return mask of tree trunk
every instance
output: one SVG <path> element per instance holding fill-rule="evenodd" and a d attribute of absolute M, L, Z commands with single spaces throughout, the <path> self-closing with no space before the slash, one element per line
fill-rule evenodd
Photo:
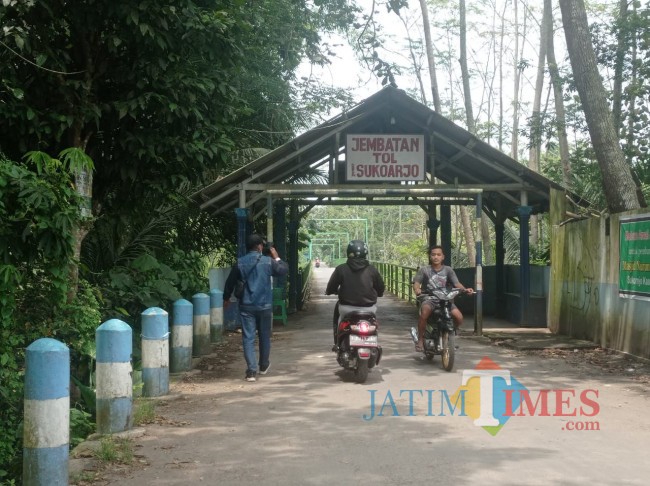
<path fill-rule="evenodd" d="M 515 33 L 514 75 L 513 100 L 513 109 L 511 143 L 511 157 L 516 160 L 518 160 L 518 132 L 519 110 L 519 95 L 521 72 L 519 65 L 520 61 L 519 56 L 519 32 L 518 9 L 519 0 L 514 0 L 514 11 Z"/>
<path fill-rule="evenodd" d="M 568 50 L 576 85 L 583 107 L 591 139 L 602 175 L 605 195 L 610 212 L 616 213 L 641 207 L 640 200 L 641 196 L 637 196 L 637 190 L 630 168 L 625 159 L 617 138 L 616 132 L 606 98 L 606 94 L 597 67 L 596 56 L 591 42 L 584 0 L 560 0 L 560 4 Z"/>
<path fill-rule="evenodd" d="M 466 7 L 465 0 L 460 0 L 459 7 L 460 29 L 460 62 L 463 90 L 466 119 L 467 126 L 470 133 L 475 134 L 476 130 L 473 113 L 471 93 L 469 72 L 467 64 L 466 41 Z M 475 265 L 476 261 L 475 240 L 468 209 L 464 206 L 460 206 L 463 227 L 466 237 L 468 259 L 470 266 Z M 482 231 L 483 227 L 478 229 Z"/>
<path fill-rule="evenodd" d="M 530 127 L 529 168 L 539 173 L 540 171 L 540 160 L 542 137 L 542 125 L 541 102 L 542 93 L 544 85 L 544 78 L 546 58 L 547 44 L 546 38 L 547 30 L 545 27 L 546 18 L 543 14 L 540 29 L 540 43 L 538 55 L 538 65 Z M 531 245 L 536 247 L 539 243 L 539 221 L 537 215 L 532 215 L 530 220 L 531 226 Z"/>
<path fill-rule="evenodd" d="M 503 53 L 504 47 L 505 25 L 505 12 L 508 5 L 508 0 L 504 4 L 504 9 L 501 16 L 500 44 L 499 67 L 499 112 L 498 135 L 498 146 L 499 150 L 503 151 L 504 131 L 504 121 L 503 98 L 504 85 L 503 82 Z"/>
<path fill-rule="evenodd" d="M 68 278 L 69 286 L 66 298 L 70 304 L 76 297 L 78 291 L 79 275 L 79 265 L 81 257 L 81 250 L 83 241 L 90 230 L 92 223 L 92 193 L 93 175 L 91 169 L 81 169 L 75 176 L 75 189 L 82 199 L 82 204 L 80 211 L 82 217 L 82 221 L 78 227 L 72 229 L 74 242 L 72 259 L 68 267 Z M 73 127 L 70 137 L 71 143 L 73 147 L 79 148 L 85 151 L 88 141 L 89 135 L 82 139 L 82 121 L 78 118 Z"/>
<path fill-rule="evenodd" d="M 566 129 L 566 119 L 563 95 L 562 79 L 560 75 L 555 56 L 554 45 L 554 34 L 552 4 L 552 0 L 544 0 L 544 17 L 548 19 L 545 25 L 547 32 L 546 39 L 548 43 L 547 53 L 548 67 L 554 94 L 554 101 L 556 116 L 556 125 L 562 170 L 563 184 L 566 189 L 571 189 L 571 172 L 568 139 Z"/>
<path fill-rule="evenodd" d="M 637 78 L 638 65 L 637 56 L 637 45 L 636 26 L 631 34 L 629 34 L 631 38 L 631 72 L 629 81 L 629 85 L 631 88 L 628 103 L 628 109 L 629 115 L 627 119 L 627 130 L 626 139 L 628 147 L 633 147 L 634 143 L 635 131 L 634 126 L 636 119 L 636 108 Z M 636 9 L 633 5 L 635 22 L 636 22 Z M 614 127 L 619 130 L 619 126 Z"/>
<path fill-rule="evenodd" d="M 437 113 L 441 113 L 441 102 L 439 94 L 436 75 L 435 60 L 433 52 L 433 46 L 431 36 L 430 26 L 427 3 L 426 0 L 420 0 L 420 4 L 422 12 L 424 34 L 425 36 L 425 42 L 430 78 L 432 95 L 433 97 L 434 109 Z"/>
<path fill-rule="evenodd" d="M 545 67 L 547 46 L 546 38 L 547 30 L 545 26 L 546 19 L 543 15 L 540 31 L 540 43 L 538 55 L 538 62 L 532 112 L 531 116 L 530 131 L 529 168 L 537 172 L 541 171 L 539 167 L 542 137 L 542 128 L 541 101 L 544 84 Z"/>
<path fill-rule="evenodd" d="M 614 127 L 618 134 L 620 134 L 621 122 L 622 100 L 623 73 L 625 56 L 627 49 L 627 6 L 628 0 L 619 0 L 619 11 L 617 39 L 617 43 L 614 72 L 613 90 L 612 97 L 612 111 Z"/>
<path fill-rule="evenodd" d="M 466 41 L 466 9 L 465 0 L 460 0 L 459 6 L 460 28 L 460 63 L 464 98 L 464 102 L 467 126 L 470 133 L 475 134 L 476 132 L 473 113 L 470 84 L 470 78 L 467 64 Z"/>
<path fill-rule="evenodd" d="M 402 22 L 405 30 L 408 42 L 409 49 L 409 53 L 411 60 L 414 73 L 417 79 L 420 90 L 421 100 L 424 105 L 427 105 L 427 100 L 426 91 L 424 88 L 424 83 L 422 78 L 421 69 L 421 65 L 418 61 L 413 45 L 413 42 L 410 34 L 411 30 L 405 18 L 403 18 L 400 12 L 402 10 L 396 10 L 396 13 Z"/>

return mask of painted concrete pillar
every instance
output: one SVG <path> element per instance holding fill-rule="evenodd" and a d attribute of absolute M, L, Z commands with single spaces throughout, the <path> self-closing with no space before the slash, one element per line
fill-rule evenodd
<path fill-rule="evenodd" d="M 192 369 L 193 326 L 193 307 L 192 303 L 184 299 L 179 299 L 173 303 L 170 359 L 170 369 L 171 373 L 176 373 L 188 371 Z"/>
<path fill-rule="evenodd" d="M 297 310 L 302 310 L 304 302 L 303 301 L 302 291 L 303 285 L 303 277 L 302 272 L 299 271 L 297 275 L 297 283 L 296 285 L 298 290 L 296 298 L 296 304 Z"/>
<path fill-rule="evenodd" d="M 496 301 L 495 316 L 503 319 L 506 315 L 505 278 L 504 266 L 505 262 L 505 248 L 504 244 L 505 226 L 505 219 L 497 212 L 497 220 L 495 224 L 495 291 Z"/>
<path fill-rule="evenodd" d="M 427 226 L 429 230 L 429 247 L 437 245 L 437 233 L 441 223 L 438 219 L 429 219 L 427 222 Z"/>
<path fill-rule="evenodd" d="M 24 486 L 47 485 L 68 485 L 69 432 L 70 388 L 70 353 L 66 345 L 54 339 L 43 338 L 37 340 L 26 348 L 24 406 L 23 445 L 23 482 Z"/>
<path fill-rule="evenodd" d="M 441 225 L 440 229 L 441 233 L 441 245 L 446 258 L 445 260 L 447 265 L 453 266 L 452 259 L 452 240 L 451 217 L 451 208 L 449 204 L 440 205 Z"/>
<path fill-rule="evenodd" d="M 169 336 L 168 313 L 159 307 L 146 309 L 141 315 L 142 329 L 142 363 L 143 397 L 149 397 L 166 396 L 169 392 Z"/>
<path fill-rule="evenodd" d="M 97 356 L 96 371 L 96 418 L 97 432 L 101 434 L 110 434 L 129 430 L 132 426 L 132 367 L 131 363 L 132 347 L 132 330 L 129 325 L 118 319 L 111 319 L 98 327 L 96 331 L 96 352 Z"/>
<path fill-rule="evenodd" d="M 482 256 L 483 248 L 481 228 L 482 224 L 482 194 L 477 194 L 476 199 L 476 213 L 475 211 L 477 233 L 475 242 L 476 256 L 475 296 L 474 317 L 474 327 L 475 335 L 482 336 L 483 316 L 483 269 Z"/>
<path fill-rule="evenodd" d="M 287 247 L 286 240 L 287 242 L 286 209 L 286 205 L 284 201 L 280 200 L 275 202 L 274 207 L 275 218 L 274 225 L 274 232 L 273 236 L 276 249 L 281 258 L 288 262 L 287 253 Z M 286 275 L 274 278 L 274 286 L 284 288 L 286 287 L 287 277 Z"/>
<path fill-rule="evenodd" d="M 520 231 L 520 284 L 521 288 L 520 293 L 520 326 L 529 326 L 529 322 L 530 286 L 529 240 L 529 231 L 530 215 L 532 211 L 532 207 L 523 205 L 516 208 L 519 215 Z"/>
<path fill-rule="evenodd" d="M 193 308 L 193 331 L 192 352 L 193 356 L 198 357 L 211 354 L 210 335 L 210 303 L 209 296 L 204 293 L 199 293 L 192 296 Z"/>
<path fill-rule="evenodd" d="M 441 222 L 437 218 L 437 212 L 436 205 L 430 204 L 428 207 L 428 217 L 427 226 L 429 230 L 429 235 L 428 242 L 429 248 L 433 246 L 438 244 L 438 230 L 440 226 Z"/>
<path fill-rule="evenodd" d="M 287 259 L 289 266 L 289 285 L 288 312 L 292 313 L 296 311 L 299 290 L 298 287 L 298 251 L 297 247 L 298 239 L 298 220 L 293 220 L 288 223 L 289 229 L 289 249 Z"/>
<path fill-rule="evenodd" d="M 274 229 L 273 237 L 276 249 L 280 255 L 286 254 L 286 205 L 284 201 L 280 200 L 275 202 L 274 207 Z"/>
<path fill-rule="evenodd" d="M 247 251 L 246 247 L 246 243 L 248 227 L 247 225 L 249 212 L 247 208 L 235 208 L 236 217 L 237 221 L 237 256 L 241 257 L 245 255 Z"/>
<path fill-rule="evenodd" d="M 210 300 L 210 339 L 212 343 L 217 343 L 221 342 L 223 334 L 224 315 L 223 302 L 223 292 L 218 289 L 211 289 L 209 294 Z"/>

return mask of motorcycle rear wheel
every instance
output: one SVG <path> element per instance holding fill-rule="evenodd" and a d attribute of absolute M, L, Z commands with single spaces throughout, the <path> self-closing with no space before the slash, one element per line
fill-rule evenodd
<path fill-rule="evenodd" d="M 453 332 L 443 331 L 442 335 L 442 339 L 441 358 L 443 368 L 448 372 L 452 371 L 454 363 L 455 353 L 455 336 Z"/>
<path fill-rule="evenodd" d="M 368 376 L 369 371 L 368 364 L 368 360 L 363 360 L 357 359 L 357 366 L 355 370 L 355 381 L 358 383 L 364 383 Z"/>

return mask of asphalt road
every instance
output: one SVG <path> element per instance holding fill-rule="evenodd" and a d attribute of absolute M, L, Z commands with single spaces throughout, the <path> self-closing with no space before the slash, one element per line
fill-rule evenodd
<path fill-rule="evenodd" d="M 136 440 L 137 467 L 119 469 L 105 475 L 102 484 L 143 485 L 217 484 L 222 485 L 262 484 L 273 485 L 378 484 L 382 485 L 437 484 L 559 485 L 608 484 L 647 485 L 650 474 L 648 451 L 650 444 L 649 386 L 619 373 L 608 373 L 586 363 L 579 367 L 562 359 L 543 358 L 494 346 L 472 337 L 461 337 L 454 370 L 450 374 L 441 369 L 439 358 L 429 363 L 416 353 L 407 331 L 415 320 L 414 308 L 391 297 L 380 299 L 380 337 L 385 357 L 364 384 L 358 384 L 338 366 L 331 348 L 331 314 L 335 300 L 322 294 L 332 269 L 316 268 L 309 308 L 291 316 L 287 327 L 275 327 L 270 373 L 254 383 L 244 382 L 244 357 L 237 352 L 216 376 L 208 373 L 174 384 L 171 391 L 184 396 L 157 408 L 164 421 L 146 427 L 146 435 Z M 497 369 L 510 380 L 511 385 L 527 389 L 530 405 L 513 409 L 521 392 L 509 388 L 511 416 L 499 429 L 486 429 L 479 424 L 499 416 L 485 401 Z M 469 379 L 464 406 L 453 400 L 464 379 L 476 375 L 477 366 L 485 368 L 483 378 Z"/>

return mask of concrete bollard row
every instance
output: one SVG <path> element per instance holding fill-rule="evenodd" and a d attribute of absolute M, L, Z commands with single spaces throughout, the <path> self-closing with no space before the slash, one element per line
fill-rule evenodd
<path fill-rule="evenodd" d="M 49 485 L 68 485 L 69 435 L 70 384 L 70 350 L 61 342 L 48 338 L 41 338 L 26 348 L 26 357 L 24 405 L 23 450 L 23 482 L 24 486 Z"/>
<path fill-rule="evenodd" d="M 112 319 L 99 326 L 96 331 L 96 352 L 97 356 L 96 371 L 96 418 L 97 432 L 101 434 L 110 434 L 129 430 L 132 426 L 132 368 L 131 364 L 132 346 L 132 330 L 129 325 L 118 319 Z"/>
<path fill-rule="evenodd" d="M 142 330 L 142 363 L 143 397 L 154 397 L 163 396 L 169 393 L 169 338 L 168 313 L 161 308 L 155 307 L 144 311 L 141 316 Z"/>
<path fill-rule="evenodd" d="M 217 343 L 221 342 L 223 334 L 224 313 L 223 306 L 223 291 L 216 289 L 210 289 L 210 339 L 212 343 Z"/>
<path fill-rule="evenodd" d="M 70 402 L 70 353 L 66 345 L 54 339 L 44 338 L 33 342 L 26 350 L 23 444 L 23 483 L 27 486 L 68 485 Z M 192 370 L 192 355 L 201 356 L 211 353 L 211 342 L 220 342 L 223 331 L 223 291 L 210 290 L 210 295 L 200 293 L 193 296 L 193 304 L 181 298 L 173 304 L 173 324 L 170 334 L 168 312 L 156 307 L 147 309 L 142 315 L 143 396 L 152 397 L 169 394 L 169 373 Z M 132 426 L 133 385 L 132 378 L 132 328 L 120 319 L 110 319 L 96 328 L 96 424 L 98 434 L 111 434 L 129 430 Z"/>
<path fill-rule="evenodd" d="M 192 370 L 193 327 L 193 307 L 192 303 L 184 299 L 179 299 L 173 303 L 170 360 L 170 373 L 178 373 Z"/>
<path fill-rule="evenodd" d="M 210 299 L 208 295 L 204 293 L 199 293 L 192 296 L 193 308 L 193 330 L 192 353 L 194 357 L 200 357 L 211 353 L 210 336 Z"/>

